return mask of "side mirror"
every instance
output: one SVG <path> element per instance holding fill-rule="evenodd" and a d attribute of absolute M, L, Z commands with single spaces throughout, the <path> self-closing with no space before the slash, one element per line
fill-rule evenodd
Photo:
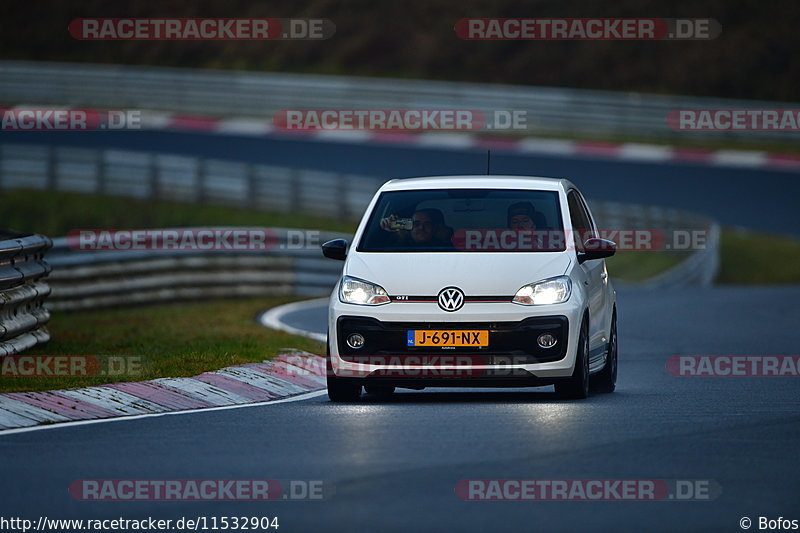
<path fill-rule="evenodd" d="M 597 238 L 589 238 L 584 243 L 583 250 L 577 252 L 578 263 L 582 263 L 588 260 L 600 259 L 610 257 L 614 255 L 616 251 L 616 243 L 605 239 Z"/>
<path fill-rule="evenodd" d="M 348 241 L 344 239 L 335 239 L 322 244 L 322 251 L 324 256 L 328 258 L 345 261 L 347 253 Z"/>

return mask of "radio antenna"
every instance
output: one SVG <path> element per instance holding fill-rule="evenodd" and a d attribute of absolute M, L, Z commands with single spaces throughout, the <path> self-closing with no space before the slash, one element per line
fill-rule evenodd
<path fill-rule="evenodd" d="M 491 151 L 489 150 L 487 150 L 487 175 L 491 175 Z"/>

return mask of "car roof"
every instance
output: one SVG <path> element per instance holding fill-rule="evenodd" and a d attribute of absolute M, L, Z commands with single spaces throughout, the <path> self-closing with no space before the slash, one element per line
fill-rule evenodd
<path fill-rule="evenodd" d="M 548 190 L 556 191 L 561 190 L 566 190 L 573 186 L 569 180 L 562 178 L 508 175 L 456 175 L 452 176 L 435 176 L 408 178 L 394 179 L 387 182 L 381 187 L 380 191 L 394 191 L 455 188 L 515 189 Z"/>

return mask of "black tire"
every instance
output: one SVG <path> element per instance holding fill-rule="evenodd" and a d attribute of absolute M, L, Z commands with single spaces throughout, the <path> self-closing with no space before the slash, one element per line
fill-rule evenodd
<path fill-rule="evenodd" d="M 329 398 L 332 402 L 353 402 L 358 401 L 361 395 L 361 385 L 345 379 L 334 376 L 330 359 L 330 348 L 328 342 L 326 342 L 326 352 L 327 358 L 326 363 L 327 385 L 327 390 Z"/>
<path fill-rule="evenodd" d="M 562 382 L 555 385 L 556 394 L 560 397 L 566 399 L 583 399 L 588 397 L 589 393 L 589 370 L 588 361 L 589 357 L 588 324 L 584 318 L 579 338 L 577 350 L 575 367 L 572 375 L 568 381 Z"/>
<path fill-rule="evenodd" d="M 372 394 L 378 396 L 389 396 L 394 393 L 396 388 L 394 386 L 378 385 L 365 385 L 364 388 L 368 394 Z"/>
<path fill-rule="evenodd" d="M 618 342 L 616 320 L 616 310 L 612 318 L 606 364 L 602 370 L 592 377 L 592 389 L 604 393 L 609 393 L 614 392 L 616 385 L 618 369 Z"/>
<path fill-rule="evenodd" d="M 359 400 L 361 395 L 361 386 L 334 376 L 328 376 L 327 381 L 327 388 L 329 399 L 333 402 L 355 402 Z"/>

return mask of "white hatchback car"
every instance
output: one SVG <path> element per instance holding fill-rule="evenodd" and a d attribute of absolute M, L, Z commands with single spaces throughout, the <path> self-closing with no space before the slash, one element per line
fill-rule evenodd
<path fill-rule="evenodd" d="M 616 294 L 608 277 L 604 258 L 615 254 L 615 243 L 597 238 L 596 224 L 580 192 L 569 180 L 518 176 L 449 176 L 391 180 L 382 186 L 371 201 L 351 244 L 341 238 L 322 245 L 324 256 L 345 261 L 341 278 L 330 298 L 328 325 L 328 394 L 332 401 L 356 401 L 364 387 L 368 393 L 390 394 L 398 387 L 417 389 L 433 386 L 466 386 L 515 387 L 553 385 L 560 397 L 587 398 L 591 379 L 593 389 L 610 392 L 615 388 L 617 367 Z"/>

